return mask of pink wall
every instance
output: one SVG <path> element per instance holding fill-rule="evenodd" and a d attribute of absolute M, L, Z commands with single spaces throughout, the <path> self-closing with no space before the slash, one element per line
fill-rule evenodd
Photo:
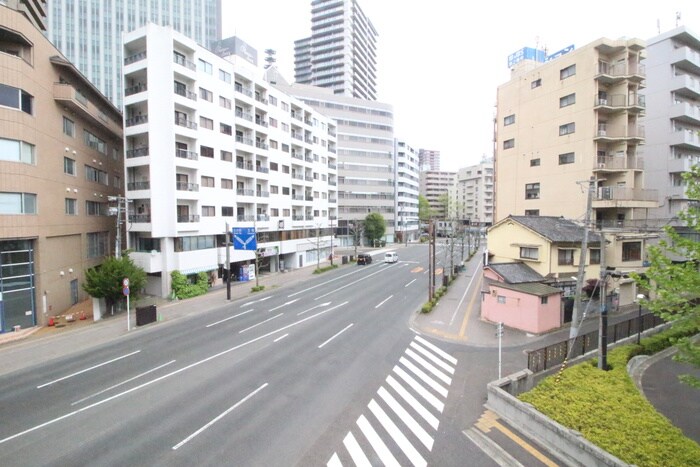
<path fill-rule="evenodd" d="M 561 294 L 548 295 L 548 303 L 542 305 L 540 297 L 500 287 L 496 285 L 490 285 L 488 294 L 483 294 L 481 313 L 483 319 L 493 322 L 503 322 L 505 326 L 536 334 L 543 333 L 561 326 L 560 318 L 561 300 Z M 498 295 L 505 297 L 505 303 L 498 303 Z M 484 273 L 488 278 L 488 271 Z"/>

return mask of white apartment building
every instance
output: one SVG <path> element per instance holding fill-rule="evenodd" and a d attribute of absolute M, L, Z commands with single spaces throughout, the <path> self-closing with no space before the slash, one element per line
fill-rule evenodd
<path fill-rule="evenodd" d="M 419 166 L 421 171 L 440 171 L 440 151 L 436 150 L 425 149 L 421 148 L 419 151 Z"/>
<path fill-rule="evenodd" d="M 337 187 L 335 124 L 300 101 L 271 86 L 264 78 L 264 70 L 253 65 L 244 57 L 232 55 L 224 59 L 170 28 L 150 24 L 125 36 L 124 102 L 127 196 L 130 200 L 128 234 L 131 256 L 149 275 L 148 293 L 166 295 L 170 292 L 170 272 L 174 270 L 190 275 L 204 270 L 217 279 L 226 267 L 225 228 L 256 228 L 261 271 L 298 268 L 328 257 L 332 248 L 331 221 L 337 217 Z M 255 251 L 237 250 L 231 247 L 230 267 L 236 278 L 254 262 Z"/>
<path fill-rule="evenodd" d="M 120 108 L 123 88 L 122 77 L 122 34 L 152 23 L 168 26 L 194 40 L 197 44 L 211 49 L 215 41 L 221 39 L 221 0 L 142 0 L 138 1 L 104 0 L 50 0 L 48 11 L 48 27 L 47 36 L 60 51 L 106 96 Z"/>
<path fill-rule="evenodd" d="M 650 216 L 658 220 L 660 224 L 669 222 L 676 223 L 679 211 L 687 209 L 689 201 L 681 175 L 688 171 L 692 165 L 700 163 L 700 36 L 683 25 L 647 41 L 647 87 L 645 91 L 647 112 L 645 120 L 646 131 L 645 160 L 645 182 L 647 187 L 658 190 L 660 207 L 650 211 Z"/>
<path fill-rule="evenodd" d="M 454 201 L 450 202 L 451 213 L 450 217 L 461 220 L 468 220 L 472 226 L 490 226 L 493 222 L 494 200 L 494 175 L 493 160 L 485 160 L 479 164 L 462 168 L 457 171 L 454 185 L 450 197 Z"/>
<path fill-rule="evenodd" d="M 418 198 L 420 190 L 420 177 L 418 157 L 416 150 L 403 140 L 396 140 L 395 148 L 396 198 L 396 224 L 395 229 L 397 242 L 415 241 L 420 236 L 420 227 Z"/>
<path fill-rule="evenodd" d="M 329 88 L 336 94 L 370 100 L 376 100 L 376 44 L 377 32 L 359 5 L 358 0 L 311 0 L 312 15 L 311 36 L 295 41 L 295 79 L 297 83 Z"/>
<path fill-rule="evenodd" d="M 448 203 L 450 190 L 454 185 L 456 177 L 456 172 L 446 171 L 420 171 L 420 194 L 426 198 L 431 210 L 432 218 L 445 220 L 449 214 L 447 211 L 449 208 Z"/>

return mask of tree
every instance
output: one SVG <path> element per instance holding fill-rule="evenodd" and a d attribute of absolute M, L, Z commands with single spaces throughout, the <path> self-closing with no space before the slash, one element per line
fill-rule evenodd
<path fill-rule="evenodd" d="M 421 223 L 427 223 L 432 216 L 431 208 L 427 199 L 423 195 L 419 195 L 418 200 L 418 216 Z"/>
<path fill-rule="evenodd" d="M 364 230 L 370 245 L 374 245 L 376 240 L 381 240 L 385 234 L 386 228 L 386 222 L 382 215 L 376 212 L 372 212 L 367 215 L 364 222 Z"/>
<path fill-rule="evenodd" d="M 691 332 L 700 330 L 700 205 L 695 201 L 686 210 L 679 213 L 678 217 L 689 228 L 685 232 L 668 225 L 664 229 L 668 239 L 660 241 L 658 246 L 651 246 L 648 250 L 651 265 L 644 275 L 636 274 L 632 275 L 640 287 L 650 291 L 650 299 L 642 301 L 653 313 L 668 321 Z M 676 343 L 679 352 L 673 359 L 700 367 L 700 344 L 692 342 L 690 337 L 678 339 Z M 689 172 L 683 174 L 687 196 L 690 200 L 700 200 L 700 165 L 694 165 Z M 700 379 L 691 375 L 681 375 L 681 380 L 700 389 Z"/>
<path fill-rule="evenodd" d="M 124 297 L 123 292 L 123 278 L 129 278 L 130 299 L 138 299 L 140 292 L 146 285 L 146 274 L 143 269 L 135 265 L 126 252 L 121 258 L 111 257 L 106 258 L 102 264 L 85 271 L 85 281 L 82 287 L 91 297 L 100 298 L 104 298 L 108 307 L 112 307 L 116 302 Z"/>

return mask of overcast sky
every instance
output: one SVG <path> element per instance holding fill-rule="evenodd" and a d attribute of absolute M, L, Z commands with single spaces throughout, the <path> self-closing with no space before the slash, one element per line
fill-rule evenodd
<path fill-rule="evenodd" d="M 509 80 L 508 55 L 524 47 L 546 47 L 547 53 L 552 53 L 573 44 L 577 49 L 603 36 L 614 40 L 621 37 L 647 39 L 674 28 L 677 24 L 676 15 L 680 11 L 679 25 L 684 25 L 696 34 L 700 34 L 700 0 L 631 1 L 627 0 L 585 0 L 581 2 L 492 0 L 483 2 L 469 2 L 457 0 L 360 0 L 360 5 L 378 32 L 378 100 L 394 106 L 395 136 L 415 147 L 441 151 L 441 170 L 453 170 L 479 162 L 483 155 L 493 156 L 493 123 L 497 87 Z M 276 49 L 277 65 L 287 80 L 293 81 L 293 41 L 310 35 L 311 0 L 223 0 L 223 37 L 236 35 L 257 49 L 260 64 L 267 48 Z"/>

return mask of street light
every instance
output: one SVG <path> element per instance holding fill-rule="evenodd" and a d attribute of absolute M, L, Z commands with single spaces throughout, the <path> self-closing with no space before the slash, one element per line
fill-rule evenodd
<path fill-rule="evenodd" d="M 638 306 L 638 327 L 637 344 L 639 345 L 641 340 L 642 326 L 642 301 L 645 297 L 645 295 L 643 294 L 638 294 L 636 298 L 637 298 Z"/>

